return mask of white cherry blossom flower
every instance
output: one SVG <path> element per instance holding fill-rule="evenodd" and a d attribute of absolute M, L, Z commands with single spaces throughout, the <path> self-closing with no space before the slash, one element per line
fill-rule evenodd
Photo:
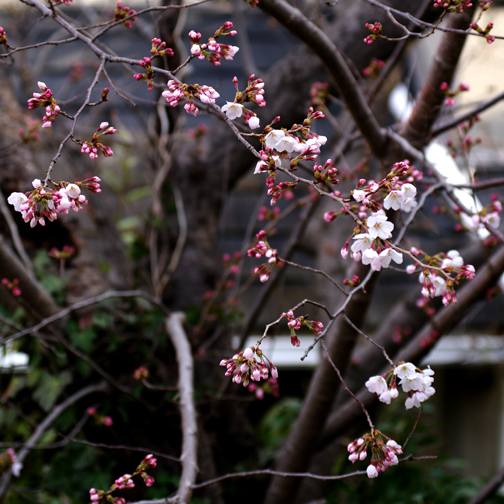
<path fill-rule="evenodd" d="M 402 264 L 403 260 L 403 255 L 395 250 L 391 248 L 385 248 L 379 255 L 382 267 L 388 268 L 392 259 L 396 264 Z"/>
<path fill-rule="evenodd" d="M 27 196 L 23 193 L 18 192 L 14 192 L 7 199 L 8 203 L 14 206 L 15 211 L 19 212 L 21 211 L 20 206 L 28 200 Z"/>
<path fill-rule="evenodd" d="M 255 129 L 259 127 L 260 125 L 260 121 L 258 117 L 256 116 L 254 116 L 249 119 L 248 124 L 251 129 Z"/>
<path fill-rule="evenodd" d="M 371 247 L 374 240 L 370 234 L 365 233 L 361 233 L 354 236 L 353 239 L 355 240 L 351 247 L 352 252 L 356 252 L 359 251 L 363 252 Z"/>
<path fill-rule="evenodd" d="M 403 194 L 404 198 L 415 198 L 417 191 L 416 187 L 412 184 L 408 183 L 406 183 L 401 186 L 401 193 Z"/>
<path fill-rule="evenodd" d="M 360 202 L 361 202 L 365 199 L 366 195 L 366 191 L 356 189 L 352 191 L 352 195 L 355 201 Z"/>
<path fill-rule="evenodd" d="M 362 264 L 366 265 L 370 265 L 372 270 L 376 271 L 380 271 L 382 267 L 381 259 L 378 254 L 375 250 L 369 248 L 363 252 L 362 257 Z"/>
<path fill-rule="evenodd" d="M 371 393 L 376 393 L 380 395 L 386 392 L 388 388 L 387 384 L 385 380 L 382 376 L 371 376 L 365 384 L 365 385 Z"/>
<path fill-rule="evenodd" d="M 392 231 L 394 228 L 394 224 L 388 221 L 386 215 L 377 212 L 373 213 L 367 220 L 368 232 L 373 238 L 389 239 L 392 235 Z"/>
<path fill-rule="evenodd" d="M 398 378 L 402 379 L 409 376 L 414 376 L 416 373 L 416 366 L 413 364 L 409 362 L 405 362 L 394 369 L 394 375 L 398 376 Z"/>
<path fill-rule="evenodd" d="M 500 217 L 498 213 L 499 212 L 495 212 L 488 214 L 486 217 L 486 222 L 495 228 L 499 228 L 500 224 Z"/>
<path fill-rule="evenodd" d="M 402 203 L 401 206 L 401 210 L 407 213 L 411 212 L 418 204 L 416 200 L 413 198 L 405 198 Z"/>
<path fill-rule="evenodd" d="M 391 208 L 394 210 L 399 210 L 404 200 L 404 195 L 402 191 L 394 190 L 390 192 L 384 200 L 383 205 L 386 210 Z"/>
<path fill-rule="evenodd" d="M 366 470 L 368 478 L 375 478 L 378 476 L 378 472 L 375 466 L 373 465 L 369 465 Z"/>
<path fill-rule="evenodd" d="M 231 102 L 227 102 L 226 105 L 222 106 L 221 109 L 227 116 L 229 119 L 233 120 L 237 118 L 242 116 L 243 110 L 243 105 L 236 103 Z"/>
<path fill-rule="evenodd" d="M 459 267 L 464 265 L 463 258 L 462 258 L 457 250 L 450 250 L 447 254 L 447 258 L 443 259 L 441 266 L 441 268 L 445 269 L 449 267 Z"/>
<path fill-rule="evenodd" d="M 65 187 L 65 191 L 68 197 L 75 199 L 81 194 L 81 189 L 75 184 L 69 184 Z"/>
<path fill-rule="evenodd" d="M 258 161 L 255 168 L 254 173 L 255 174 L 263 173 L 265 170 L 263 168 L 268 166 L 268 162 L 267 164 L 266 162 L 261 160 L 262 161 Z M 281 167 L 281 160 L 279 156 L 273 155 L 272 158 L 274 159 L 275 163 L 275 167 Z"/>

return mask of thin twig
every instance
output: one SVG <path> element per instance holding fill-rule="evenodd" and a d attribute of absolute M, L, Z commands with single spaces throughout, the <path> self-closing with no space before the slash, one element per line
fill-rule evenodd
<path fill-rule="evenodd" d="M 408 437 L 402 446 L 402 449 L 404 449 L 410 440 L 417 427 L 421 417 L 423 410 L 423 405 L 421 402 L 420 406 L 419 413 L 417 417 L 416 421 Z"/>
<path fill-rule="evenodd" d="M 315 338 L 313 343 L 308 347 L 301 359 L 303 361 L 305 360 L 309 353 L 316 345 L 321 339 L 323 339 L 338 316 L 343 313 L 355 294 L 362 289 L 364 291 L 366 285 L 370 280 L 374 272 L 371 268 L 363 281 L 350 292 L 344 302 L 332 315 L 329 322 L 321 334 Z"/>
<path fill-rule="evenodd" d="M 356 331 L 360 334 L 376 347 L 381 350 L 385 358 L 389 363 L 392 367 L 396 367 L 394 363 L 387 353 L 385 348 L 381 345 L 368 336 L 361 330 L 348 318 L 346 314 L 343 314 L 343 317 L 348 324 Z"/>
<path fill-rule="evenodd" d="M 72 395 L 62 403 L 54 407 L 51 412 L 37 427 L 34 432 L 17 455 L 17 463 L 18 461 L 21 465 L 31 449 L 37 442 L 47 429 L 60 414 L 67 408 L 71 406 L 76 402 L 87 395 L 98 392 L 104 392 L 108 389 L 108 385 L 104 382 L 100 382 L 100 383 L 86 387 L 80 390 Z M 12 469 L 8 469 L 4 474 L 0 484 L 0 497 L 4 494 L 8 487 L 12 476 Z"/>
<path fill-rule="evenodd" d="M 160 302 L 144 291 L 138 290 L 134 290 L 132 291 L 109 291 L 76 303 L 51 316 L 44 319 L 36 325 L 18 332 L 1 341 L 0 344 L 19 338 L 26 335 L 34 333 L 58 320 L 62 319 L 72 312 L 108 299 L 118 297 L 143 297 L 160 308 L 166 313 L 170 313 L 165 306 Z"/>
<path fill-rule="evenodd" d="M 319 274 L 323 276 L 327 279 L 336 287 L 346 296 L 348 295 L 344 288 L 339 285 L 333 278 L 324 271 L 300 265 L 301 264 L 294 263 L 285 259 L 278 257 L 278 261 L 305 271 L 309 271 L 313 273 Z"/>
<path fill-rule="evenodd" d="M 374 432 L 375 428 L 370 416 L 365 406 L 347 386 L 339 370 L 331 358 L 324 339 L 321 343 L 324 350 L 325 350 L 326 356 L 328 360 L 335 372 L 336 372 L 341 383 L 344 388 L 359 405 L 361 408 L 367 419 L 368 425 L 370 426 L 371 432 Z M 351 325 L 355 328 L 355 326 Z"/>

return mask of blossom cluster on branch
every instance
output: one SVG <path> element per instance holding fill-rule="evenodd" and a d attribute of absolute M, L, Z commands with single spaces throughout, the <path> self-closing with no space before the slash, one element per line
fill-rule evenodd
<path fill-rule="evenodd" d="M 88 202 L 87 197 L 80 192 L 83 188 L 95 193 L 100 193 L 100 178 L 93 175 L 93 177 L 73 183 L 62 181 L 58 183 L 51 182 L 54 187 L 52 188 L 43 185 L 39 179 L 35 179 L 32 183 L 34 190 L 26 193 L 16 192 L 12 193 L 8 198 L 8 203 L 14 206 L 15 211 L 20 212 L 25 222 L 29 223 L 32 228 L 38 224 L 44 226 L 46 217 L 51 222 L 57 219 L 58 214 L 68 214 L 69 210 L 71 209 L 77 212 L 83 208 Z"/>

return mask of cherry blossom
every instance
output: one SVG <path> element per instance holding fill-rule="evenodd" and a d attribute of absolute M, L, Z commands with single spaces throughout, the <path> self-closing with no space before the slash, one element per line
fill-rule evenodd
<path fill-rule="evenodd" d="M 459 267 L 463 265 L 463 258 L 462 258 L 457 250 L 452 250 L 446 253 L 447 257 L 442 261 L 441 268 L 446 269 L 453 267 Z"/>
<path fill-rule="evenodd" d="M 14 206 L 15 211 L 20 212 L 21 210 L 21 205 L 25 203 L 28 199 L 28 197 L 23 193 L 17 192 L 13 192 L 7 199 L 8 203 Z"/>
<path fill-rule="evenodd" d="M 347 449 L 350 454 L 348 458 L 354 464 L 357 460 L 364 461 L 367 457 L 368 451 L 371 451 L 371 462 L 366 471 L 369 478 L 374 478 L 378 476 L 379 472 L 383 472 L 390 466 L 397 465 L 399 461 L 397 455 L 403 453 L 401 445 L 386 436 L 377 430 L 373 430 L 371 433 L 367 433 L 363 436 L 355 440 L 348 445 Z"/>
<path fill-rule="evenodd" d="M 225 376 L 233 376 L 232 381 L 236 383 L 243 383 L 243 386 L 248 386 L 250 380 L 254 381 L 267 380 L 270 373 L 272 378 L 278 379 L 278 372 L 276 368 L 269 360 L 259 348 L 249 347 L 238 354 L 234 355 L 231 359 L 223 359 L 219 364 L 227 368 Z"/>
<path fill-rule="evenodd" d="M 260 126 L 260 122 L 258 117 L 257 116 L 253 116 L 248 120 L 248 124 L 251 129 L 255 129 L 259 127 Z"/>
<path fill-rule="evenodd" d="M 266 147 L 277 150 L 279 152 L 286 152 L 290 153 L 294 151 L 297 144 L 297 141 L 292 137 L 286 134 L 286 132 L 282 130 L 272 130 L 266 135 L 265 139 L 265 143 Z"/>
<path fill-rule="evenodd" d="M 353 239 L 355 240 L 351 247 L 351 251 L 354 252 L 360 251 L 363 252 L 371 247 L 373 243 L 374 239 L 370 234 L 366 233 L 361 233 L 354 236 Z"/>
<path fill-rule="evenodd" d="M 365 385 L 371 393 L 375 393 L 379 395 L 385 392 L 388 388 L 387 382 L 385 380 L 382 376 L 373 376 L 366 381 Z"/>
<path fill-rule="evenodd" d="M 379 238 L 384 240 L 390 238 L 392 235 L 392 231 L 394 228 L 394 224 L 388 221 L 387 216 L 383 213 L 375 212 L 367 219 L 368 233 L 374 238 Z"/>
<path fill-rule="evenodd" d="M 404 194 L 399 190 L 392 190 L 383 201 L 383 208 L 388 209 L 399 210 L 404 200 Z"/>
<path fill-rule="evenodd" d="M 221 109 L 227 116 L 229 119 L 233 120 L 242 116 L 243 110 L 243 105 L 236 103 L 231 102 L 227 102 L 226 105 L 222 106 Z"/>

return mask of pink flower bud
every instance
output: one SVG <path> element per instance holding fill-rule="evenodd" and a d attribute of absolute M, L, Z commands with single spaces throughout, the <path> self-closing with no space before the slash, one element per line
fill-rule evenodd
<path fill-rule="evenodd" d="M 254 350 L 250 347 L 243 351 L 243 357 L 247 360 L 252 360 L 254 356 Z"/>

